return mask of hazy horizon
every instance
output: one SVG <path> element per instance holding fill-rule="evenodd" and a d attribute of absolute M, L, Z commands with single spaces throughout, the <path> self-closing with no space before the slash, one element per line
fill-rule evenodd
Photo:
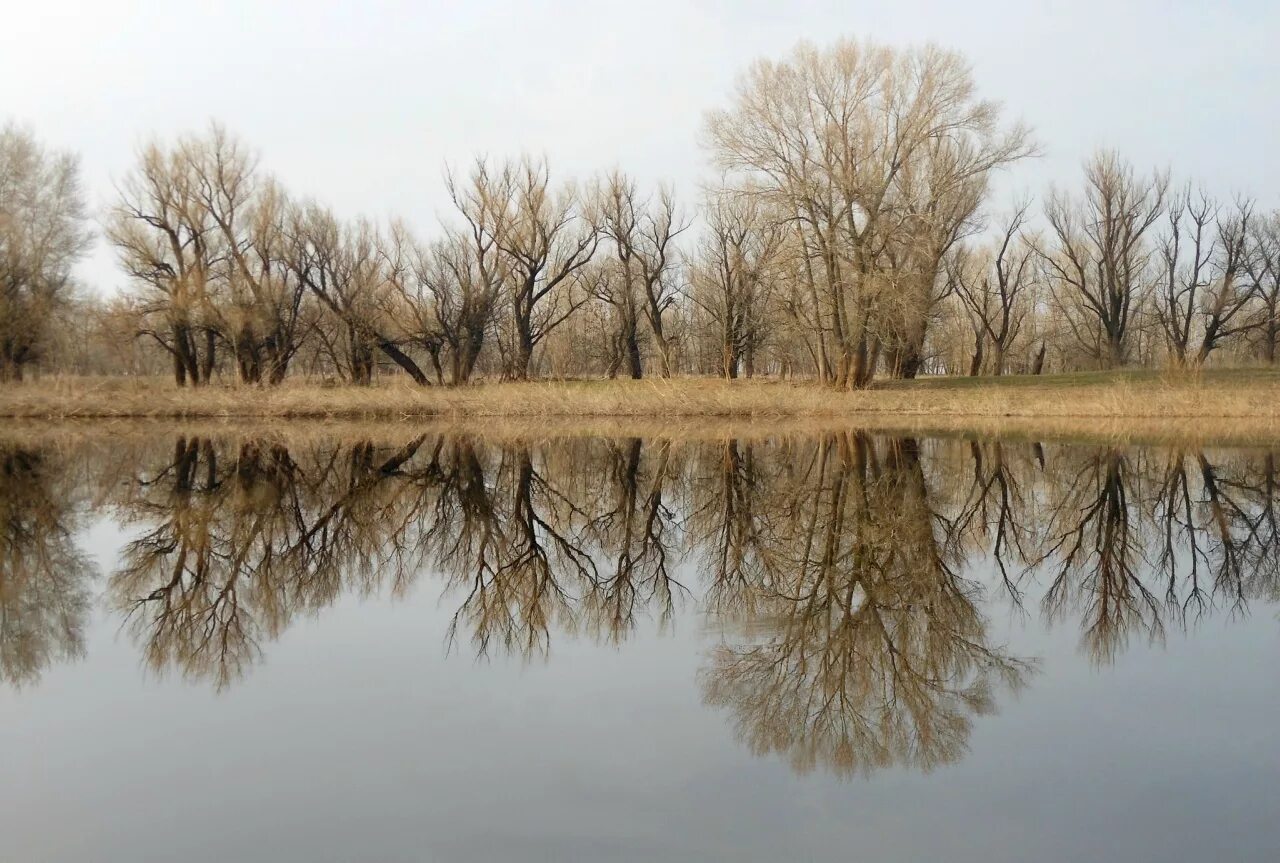
<path fill-rule="evenodd" d="M 219 9 L 109 2 L 82 9 L 60 1 L 13 8 L 0 39 L 0 118 L 28 125 L 47 146 L 79 152 L 90 205 L 96 216 L 112 201 L 113 182 L 127 173 L 138 145 L 221 122 L 258 152 L 263 166 L 299 195 L 318 197 L 344 216 L 401 217 L 427 235 L 446 208 L 441 172 L 478 155 L 546 154 L 556 175 L 581 178 L 619 164 L 644 183 L 670 182 L 685 205 L 693 205 L 699 179 L 709 175 L 699 136 L 705 111 L 726 103 L 736 77 L 757 57 L 782 57 L 801 39 L 822 43 L 847 35 L 898 45 L 932 42 L 960 51 L 971 61 L 981 96 L 1003 103 L 1005 117 L 1030 123 L 1043 153 L 999 178 L 995 208 L 1023 189 L 1039 198 L 1048 183 L 1078 183 L 1081 160 L 1098 147 L 1115 147 L 1141 169 L 1170 167 L 1176 181 L 1196 180 L 1221 195 L 1246 192 L 1265 208 L 1276 207 L 1280 170 L 1268 155 L 1280 133 L 1280 118 L 1259 104 L 1280 80 L 1280 58 L 1271 52 L 1266 35 L 1280 31 L 1280 9 L 1253 2 L 1199 10 L 1188 4 L 967 4 L 962 10 L 928 3 L 799 2 L 783 13 L 772 4 L 660 1 L 637 7 L 563 2 L 547 9 L 509 2 L 426 9 L 396 2 L 350 11 L 337 4 L 223 4 Z M 124 283 L 110 251 L 100 241 L 81 269 L 89 285 L 109 292 Z"/>

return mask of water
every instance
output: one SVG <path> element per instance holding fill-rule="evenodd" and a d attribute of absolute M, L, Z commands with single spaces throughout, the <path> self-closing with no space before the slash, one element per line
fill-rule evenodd
<path fill-rule="evenodd" d="M 1280 464 L 1275 450 L 781 434 L 735 439 L 477 438 L 383 426 L 358 439 L 329 432 L 0 436 L 0 860 L 443 860 L 1268 860 L 1280 858 L 1280 689 L 1274 664 L 1280 642 Z"/>

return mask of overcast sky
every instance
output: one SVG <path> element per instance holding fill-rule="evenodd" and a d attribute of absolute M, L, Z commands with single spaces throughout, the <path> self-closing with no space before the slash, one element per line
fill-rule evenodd
<path fill-rule="evenodd" d="M 232 2 L 206 3 L 15 0 L 0 17 L 0 117 L 30 125 L 49 145 L 78 151 L 95 213 L 106 205 L 141 141 L 201 128 L 217 117 L 258 151 L 262 162 L 294 191 L 319 197 L 347 215 L 404 215 L 424 234 L 443 211 L 442 166 L 465 163 L 474 154 L 546 153 L 556 174 L 581 176 L 617 164 L 646 181 L 668 180 L 691 202 L 707 163 L 697 143 L 704 111 L 725 103 L 737 74 L 755 57 L 784 55 L 799 40 L 825 41 L 848 34 L 901 45 L 931 41 L 960 50 L 971 60 L 981 93 L 1032 125 L 1045 154 L 1001 182 L 1008 192 L 1076 181 L 1081 160 L 1097 146 L 1114 146 L 1140 166 L 1169 166 L 1178 178 L 1197 178 L 1221 194 L 1248 191 L 1267 207 L 1280 206 L 1280 2 L 987 2 L 646 0 L 642 2 Z M 100 248 L 84 268 L 86 278 L 107 290 L 119 284 L 110 253 Z"/>

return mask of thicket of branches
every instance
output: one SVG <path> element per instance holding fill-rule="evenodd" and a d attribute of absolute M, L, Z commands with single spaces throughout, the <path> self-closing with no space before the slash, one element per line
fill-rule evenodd
<path fill-rule="evenodd" d="M 670 187 L 646 188 L 620 170 L 580 182 L 554 175 L 546 159 L 481 160 L 446 175 L 450 214 L 426 236 L 400 221 L 349 219 L 281 187 L 247 146 L 222 127 L 144 147 L 101 223 L 117 255 L 128 288 L 107 300 L 76 289 L 71 268 L 90 240 L 76 159 L 44 150 L 29 131 L 10 126 L 0 132 L 0 379 L 20 378 L 26 370 L 144 374 L 164 371 L 179 385 L 199 386 L 218 378 L 272 386 L 293 375 L 369 384 L 382 374 L 403 374 L 422 385 L 457 385 L 480 376 L 520 380 L 534 376 L 771 375 L 806 377 L 838 387 L 863 387 L 878 375 L 1033 373 L 1133 365 L 1276 362 L 1280 331 L 1280 212 L 1261 213 L 1248 198 L 1222 201 L 1161 171 L 1143 173 L 1109 150 L 1087 160 L 1080 187 L 1005 206 L 991 199 L 992 176 L 1036 151 L 1029 131 L 977 95 L 969 66 L 959 54 L 934 47 L 901 49 L 847 39 L 825 47 L 801 45 L 783 60 L 758 62 L 745 71 L 725 108 L 709 113 L 703 138 L 716 178 L 697 201 L 678 201 Z"/>

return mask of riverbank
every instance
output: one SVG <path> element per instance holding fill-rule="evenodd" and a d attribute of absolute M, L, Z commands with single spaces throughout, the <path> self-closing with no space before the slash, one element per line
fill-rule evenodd
<path fill-rule="evenodd" d="M 850 420 L 860 425 L 945 428 L 987 425 L 993 422 L 1090 424 L 1094 420 L 1136 420 L 1147 426 L 1167 424 L 1197 428 L 1209 423 L 1272 432 L 1280 427 L 1280 370 L 1241 369 L 1208 371 L 1196 376 L 1175 376 L 1143 371 L 992 378 L 932 378 L 903 382 L 883 382 L 866 391 L 842 392 L 805 382 L 687 378 L 633 381 L 541 381 L 522 383 L 486 383 L 457 388 L 419 387 L 398 379 L 368 387 L 326 386 L 296 381 L 274 389 L 229 384 L 182 390 L 162 378 L 50 378 L 0 386 L 0 418 L 54 420 L 166 419 L 337 420 L 463 419 L 672 421 L 806 419 Z"/>

